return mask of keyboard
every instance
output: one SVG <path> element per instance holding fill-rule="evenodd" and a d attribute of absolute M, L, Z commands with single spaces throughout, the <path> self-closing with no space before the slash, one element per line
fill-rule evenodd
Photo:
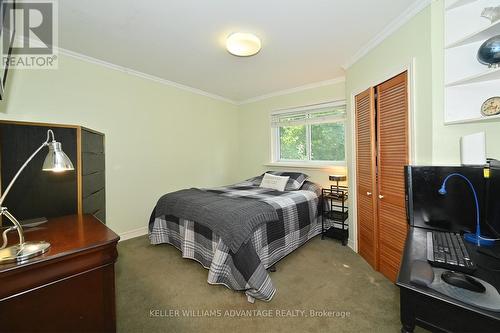
<path fill-rule="evenodd" d="M 433 232 L 427 232 L 427 259 L 431 265 L 465 273 L 472 273 L 476 268 L 466 248 L 462 237 L 457 233 L 431 231 Z"/>

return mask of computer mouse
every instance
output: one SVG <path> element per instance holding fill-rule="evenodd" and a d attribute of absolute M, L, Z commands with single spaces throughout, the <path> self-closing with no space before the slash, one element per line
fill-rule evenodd
<path fill-rule="evenodd" d="M 486 290 L 482 283 L 470 276 L 463 273 L 451 271 L 446 271 L 441 274 L 442 280 L 449 284 L 457 287 L 475 292 L 482 293 Z"/>

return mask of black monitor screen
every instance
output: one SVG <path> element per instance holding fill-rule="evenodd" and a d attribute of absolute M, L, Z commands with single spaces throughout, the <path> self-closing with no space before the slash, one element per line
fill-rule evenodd
<path fill-rule="evenodd" d="M 496 237 L 500 237 L 500 161 L 492 161 L 490 165 L 490 176 L 488 184 L 488 191 L 487 210 L 486 221 L 489 227 L 484 233 L 488 235 L 488 232 L 492 233 L 492 236 Z"/>
<path fill-rule="evenodd" d="M 464 167 L 406 166 L 407 204 L 409 223 L 414 226 L 445 231 L 462 232 L 475 232 L 476 227 L 476 214 L 474 198 L 471 190 L 466 181 L 459 177 L 453 177 L 448 180 L 446 185 L 447 195 L 442 195 L 438 193 L 444 179 L 451 173 L 459 173 L 468 178 L 475 188 L 479 199 L 481 222 L 485 215 L 483 211 L 485 192 L 485 181 L 482 167 Z"/>

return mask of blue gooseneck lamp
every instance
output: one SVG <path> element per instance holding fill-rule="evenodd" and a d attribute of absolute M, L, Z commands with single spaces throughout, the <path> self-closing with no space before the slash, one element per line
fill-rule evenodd
<path fill-rule="evenodd" d="M 449 179 L 456 176 L 461 178 L 465 180 L 469 186 L 472 191 L 474 197 L 476 210 L 476 233 L 465 233 L 464 238 L 467 242 L 472 243 L 478 246 L 492 246 L 496 240 L 494 239 L 485 238 L 481 236 L 480 227 L 480 219 L 479 204 L 476 191 L 473 185 L 469 179 L 465 176 L 461 174 L 457 173 L 452 173 L 447 176 L 444 180 L 438 192 L 442 195 L 446 195 L 447 193 L 446 188 L 446 184 Z"/>

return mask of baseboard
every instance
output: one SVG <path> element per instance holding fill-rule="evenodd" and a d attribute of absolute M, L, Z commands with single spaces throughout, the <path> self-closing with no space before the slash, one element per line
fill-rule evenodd
<path fill-rule="evenodd" d="M 356 252 L 354 241 L 355 240 L 349 239 L 348 240 L 348 247 L 349 247 L 354 251 Z"/>
<path fill-rule="evenodd" d="M 148 227 L 146 226 L 144 227 L 142 227 L 134 229 L 121 233 L 119 233 L 120 239 L 120 241 L 123 241 L 137 237 L 145 235 L 148 233 Z"/>

